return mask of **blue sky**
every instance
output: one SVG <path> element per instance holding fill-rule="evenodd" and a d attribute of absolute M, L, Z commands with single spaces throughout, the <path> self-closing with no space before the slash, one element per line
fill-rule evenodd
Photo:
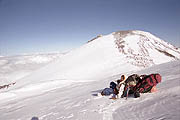
<path fill-rule="evenodd" d="M 140 30 L 147 31 L 176 46 L 180 46 L 180 0 L 0 0 L 0 55 L 15 55 L 25 53 L 43 52 L 64 51 L 79 47 L 85 43 L 99 34 L 108 34 L 116 31 L 125 30 Z"/>

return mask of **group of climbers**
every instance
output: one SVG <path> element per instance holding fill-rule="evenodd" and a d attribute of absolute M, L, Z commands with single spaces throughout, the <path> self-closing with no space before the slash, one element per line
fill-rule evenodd
<path fill-rule="evenodd" d="M 117 80 L 114 82 L 110 82 L 110 86 L 109 88 L 105 88 L 101 93 L 101 95 L 111 95 L 112 93 L 112 99 L 115 99 L 121 97 L 121 98 L 126 97 L 127 100 L 129 94 L 130 95 L 134 95 L 135 98 L 140 97 L 141 92 L 142 93 L 155 92 L 157 91 L 156 85 L 161 82 L 161 75 L 157 73 L 158 74 L 143 75 L 133 74 L 126 78 L 125 75 L 121 75 L 121 78 Z"/>

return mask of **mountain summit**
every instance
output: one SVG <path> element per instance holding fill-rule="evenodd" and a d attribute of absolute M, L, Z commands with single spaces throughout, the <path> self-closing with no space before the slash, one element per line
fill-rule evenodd
<path fill-rule="evenodd" d="M 134 30 L 135 31 L 130 30 L 128 31 L 121 31 L 115 32 L 109 35 L 113 35 L 113 40 L 121 55 L 125 56 L 127 63 L 129 63 L 135 66 L 142 67 L 149 67 L 155 64 L 159 64 L 171 61 L 172 60 L 176 60 L 180 59 L 180 50 L 176 47 L 166 42 L 155 36 L 150 33 L 142 31 Z M 88 42 L 88 43 L 97 40 L 103 39 L 103 37 L 102 35 L 98 35 L 98 36 Z"/>
<path fill-rule="evenodd" d="M 180 59 L 180 52 L 177 48 L 162 40 L 147 32 L 139 31 L 121 31 L 113 33 L 115 40 L 115 42 L 121 54 L 125 55 L 128 60 L 127 62 L 137 66 L 143 67 L 147 67 L 151 66 L 155 64 L 158 64 L 174 60 Z"/>

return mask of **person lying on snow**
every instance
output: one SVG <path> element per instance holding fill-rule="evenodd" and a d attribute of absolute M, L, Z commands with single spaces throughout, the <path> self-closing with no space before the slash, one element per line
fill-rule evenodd
<path fill-rule="evenodd" d="M 126 97 L 127 100 L 128 94 L 134 94 L 134 96 L 135 98 L 140 97 L 140 93 L 155 92 L 157 91 L 156 86 L 157 84 L 161 82 L 161 76 L 162 75 L 158 74 L 142 75 L 140 76 L 136 74 L 134 74 L 130 76 L 126 79 L 125 84 L 125 86 L 123 94 L 121 97 L 124 98 L 122 97 Z"/>
<path fill-rule="evenodd" d="M 125 75 L 123 75 L 122 74 L 121 79 L 116 80 L 117 83 L 113 82 L 110 83 L 110 88 L 105 88 L 101 93 L 102 97 L 104 95 L 109 95 L 113 94 L 113 95 L 111 99 L 115 99 L 119 97 L 119 95 L 122 95 L 124 88 Z"/>

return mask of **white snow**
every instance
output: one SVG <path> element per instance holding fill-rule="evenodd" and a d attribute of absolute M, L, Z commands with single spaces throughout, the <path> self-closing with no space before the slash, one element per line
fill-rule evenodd
<path fill-rule="evenodd" d="M 34 75 L 30 75 L 18 80 L 17 88 L 22 86 L 36 83 L 40 83 L 58 79 L 59 80 L 67 80 L 67 82 L 71 83 L 72 81 L 74 82 L 87 80 L 85 81 L 93 81 L 105 78 L 108 76 L 110 76 L 120 73 L 118 72 L 130 71 L 134 70 L 139 69 L 139 68 L 130 64 L 125 64 L 127 63 L 127 59 L 119 53 L 119 52 L 114 42 L 114 37 L 111 33 L 110 35 L 104 36 L 97 39 L 84 45 L 79 48 L 74 50 L 63 56 L 59 59 L 50 64 L 49 64 L 42 68 L 37 70 L 32 73 Z"/>
<path fill-rule="evenodd" d="M 167 62 L 174 60 L 180 59 L 180 52 L 177 48 L 158 38 L 149 33 L 141 31 L 122 31 L 124 32 L 119 32 L 113 33 L 116 39 L 116 43 L 118 46 L 120 52 L 129 59 L 127 61 L 132 64 L 140 67 L 147 67 L 151 66 L 155 64 L 159 64 Z M 122 47 L 123 46 L 125 47 Z"/>
<path fill-rule="evenodd" d="M 0 57 L 0 76 L 1 84 L 16 82 L 16 84 L 8 89 L 0 89 L 0 120 L 30 120 L 33 116 L 37 116 L 41 120 L 60 120 L 64 119 L 69 120 L 109 120 L 116 119 L 114 120 L 125 119 L 135 120 L 154 119 L 167 119 L 180 120 L 179 110 L 180 111 L 179 105 L 180 97 L 179 89 L 180 90 L 179 82 L 180 76 L 180 61 L 178 60 L 180 53 L 172 46 L 165 43 L 161 40 L 148 33 L 139 31 L 133 31 L 136 33 L 145 35 L 149 38 L 148 40 L 144 37 L 135 34 L 131 35 L 129 34 L 123 38 L 125 47 L 125 53 L 120 52 L 116 43 L 117 38 L 112 34 L 100 37 L 62 56 L 62 55 L 56 57 L 47 55 L 40 56 L 38 55 L 34 55 L 30 58 L 26 56 L 16 57 Z M 162 74 L 162 83 L 158 84 L 158 93 L 152 93 L 142 94 L 140 98 L 134 98 L 130 96 L 127 100 L 120 98 L 116 100 L 108 99 L 112 96 L 101 96 L 100 94 L 101 90 L 109 86 L 110 81 L 119 79 L 123 73 L 127 76 L 136 73 L 143 74 L 158 73 Z M 170 51 L 173 56 L 177 55 L 176 58 L 171 57 L 157 51 L 156 48 L 161 50 Z M 144 69 L 144 67 L 138 66 L 138 62 L 147 63 L 152 67 Z M 144 46 L 148 47 L 146 52 Z M 156 41 L 158 45 L 154 46 Z M 168 62 L 170 63 L 161 64 L 161 63 Z M 132 50 L 130 53 L 128 49 Z"/>
<path fill-rule="evenodd" d="M 180 61 L 176 61 L 152 67 L 141 71 L 138 71 L 135 73 L 144 74 L 154 73 L 154 71 L 158 71 L 162 76 L 162 83 L 157 84 L 158 92 L 156 93 L 151 93 L 141 94 L 141 98 L 137 98 L 129 97 L 127 100 L 120 98 L 116 100 L 109 99 L 109 96 L 98 96 L 98 93 L 104 88 L 109 86 L 110 81 L 118 79 L 119 75 L 107 78 L 100 81 L 86 82 L 80 82 L 74 83 L 69 86 L 63 87 L 61 88 L 55 86 L 53 90 L 49 90 L 42 92 L 43 86 L 29 86 L 29 88 L 23 88 L 9 92 L 5 93 L 0 93 L 0 112 L 1 114 L 0 119 L 5 120 L 29 120 L 34 116 L 38 116 L 42 120 L 56 120 L 63 119 L 74 120 L 78 119 L 95 120 L 113 120 L 125 119 L 129 120 L 160 119 L 168 119 L 179 120 L 180 116 L 179 113 L 180 109 L 179 107 L 180 94 L 179 92 L 180 88 L 179 84 L 180 74 Z M 134 74 L 131 72 L 127 74 Z"/>
<path fill-rule="evenodd" d="M 166 63 L 167 62 L 172 60 L 172 58 L 168 57 L 163 54 L 158 54 L 158 51 L 156 50 L 149 50 L 149 54 L 156 64 Z"/>
<path fill-rule="evenodd" d="M 127 53 L 129 47 L 130 48 L 135 52 L 133 53 L 138 54 L 140 50 L 138 44 L 139 40 L 139 36 L 138 35 L 135 35 L 131 36 L 127 36 L 125 39 L 125 40 L 127 44 L 128 48 L 126 46 L 125 47 Z"/>

